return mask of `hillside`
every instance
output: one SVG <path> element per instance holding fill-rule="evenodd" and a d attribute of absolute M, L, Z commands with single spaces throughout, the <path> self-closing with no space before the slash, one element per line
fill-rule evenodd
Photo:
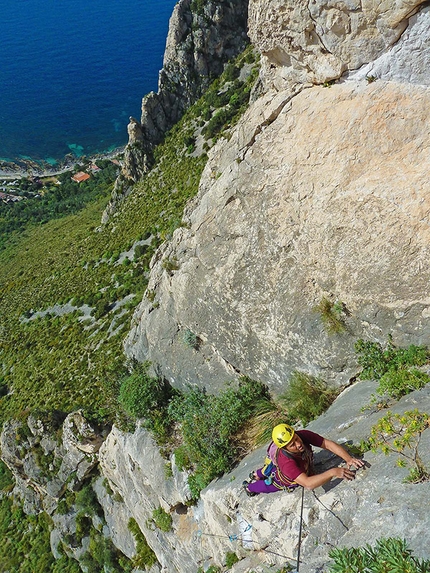
<path fill-rule="evenodd" d="M 281 0 L 215 3 L 180 0 L 173 14 L 159 92 L 144 98 L 142 118 L 129 120 L 130 141 L 121 159 L 121 175 L 80 205 L 76 213 L 25 223 L 25 229 L 9 234 L 0 253 L 2 361 L 0 411 L 2 461 L 0 531 L 10 541 L 0 554 L 5 572 L 52 571 L 180 573 L 229 570 L 238 573 L 286 571 L 297 559 L 300 497 L 297 493 L 246 498 L 240 484 L 265 458 L 259 431 L 284 419 L 309 428 L 354 447 L 368 463 L 352 483 L 340 482 L 305 494 L 301 573 L 329 571 L 330 551 L 337 547 L 361 547 L 381 537 L 405 539 L 417 558 L 428 559 L 426 500 L 430 460 L 429 423 L 429 184 L 429 8 L 426 3 L 410 0 L 386 9 L 378 2 L 313 2 Z M 403 450 L 410 455 L 418 435 L 420 457 L 402 466 L 370 441 L 378 423 L 388 412 L 404 417 L 400 433 L 413 434 Z M 340 462 L 318 454 L 319 469 Z M 300 399 L 288 393 L 297 384 Z M 249 47 L 243 29 L 246 14 Z M 315 388 L 308 400 L 305 385 Z M 236 19 L 240 33 L 233 42 Z"/>

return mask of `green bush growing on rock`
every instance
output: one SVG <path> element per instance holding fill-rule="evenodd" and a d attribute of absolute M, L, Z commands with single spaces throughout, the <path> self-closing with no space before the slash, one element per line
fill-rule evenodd
<path fill-rule="evenodd" d="M 424 465 L 419 454 L 418 449 L 422 433 L 430 426 L 430 415 L 427 413 L 422 413 L 416 409 L 412 411 L 406 411 L 402 414 L 394 414 L 390 411 L 377 422 L 372 428 L 369 440 L 369 445 L 374 453 L 379 449 L 385 454 L 396 453 L 401 456 L 396 463 L 401 467 L 411 466 L 409 474 L 405 481 L 416 483 L 427 481 L 430 477 L 429 471 Z"/>
<path fill-rule="evenodd" d="M 191 388 L 186 392 L 175 397 L 169 405 L 169 414 L 180 426 L 184 448 L 194 468 L 194 474 L 188 479 L 194 500 L 198 498 L 201 490 L 214 478 L 230 470 L 238 455 L 238 448 L 234 438 L 242 426 L 256 412 L 256 405 L 264 398 L 270 400 L 267 387 L 261 383 L 246 377 L 242 377 L 237 388 L 229 387 L 216 396 L 208 394 L 204 389 Z"/>
<path fill-rule="evenodd" d="M 304 426 L 324 412 L 329 407 L 339 393 L 335 390 L 329 388 L 323 379 L 298 371 L 294 371 L 289 382 L 288 389 L 280 396 L 279 401 L 288 413 L 289 420 L 293 423 L 300 420 Z"/>
<path fill-rule="evenodd" d="M 157 563 L 156 555 L 148 544 L 147 541 L 138 524 L 134 518 L 130 518 L 128 525 L 129 531 L 133 534 L 136 544 L 136 554 L 132 560 L 133 566 L 142 569 L 149 569 Z"/>
<path fill-rule="evenodd" d="M 239 562 L 239 559 L 236 553 L 234 552 L 227 552 L 226 555 L 225 560 L 225 564 L 227 568 L 227 569 L 231 569 L 235 563 Z"/>
<path fill-rule="evenodd" d="M 325 297 L 323 297 L 319 303 L 313 309 L 320 314 L 323 323 L 326 329 L 328 334 L 338 334 L 343 332 L 347 329 L 344 321 L 345 307 L 343 303 L 339 301 L 334 302 Z"/>
<path fill-rule="evenodd" d="M 430 381 L 430 377 L 424 372 L 416 368 L 429 363 L 430 355 L 428 347 L 412 345 L 406 348 L 399 348 L 394 345 L 390 336 L 384 349 L 380 343 L 360 339 L 356 342 L 355 349 L 359 365 L 363 367 L 359 377 L 363 379 L 372 379 L 379 380 L 379 385 L 377 391 L 380 396 L 385 394 L 394 399 L 398 399 L 414 390 L 422 388 Z"/>
<path fill-rule="evenodd" d="M 191 348 L 195 350 L 199 350 L 199 339 L 197 335 L 189 329 L 185 329 L 183 333 L 183 340 L 186 345 Z"/>
<path fill-rule="evenodd" d="M 95 514 L 99 516 L 103 516 L 104 514 L 103 509 L 99 502 L 95 492 L 92 487 L 91 483 L 86 483 L 76 494 L 75 499 L 75 503 L 77 507 L 83 514 L 87 515 L 91 515 Z"/>
<path fill-rule="evenodd" d="M 90 533 L 90 538 L 87 552 L 79 559 L 87 573 L 99 573 L 102 571 L 106 573 L 131 573 L 133 567 L 132 562 L 115 547 L 110 539 L 105 537 L 93 528 Z"/>
<path fill-rule="evenodd" d="M 168 513 L 160 506 L 153 510 L 151 523 L 152 523 L 159 529 L 164 532 L 168 532 L 172 530 L 172 525 L 173 521 L 172 516 Z"/>
<path fill-rule="evenodd" d="M 165 427 L 169 424 L 166 408 L 169 401 L 175 392 L 166 380 L 156 377 L 151 377 L 148 372 L 149 363 L 141 364 L 135 363 L 133 372 L 128 376 L 124 378 L 120 386 L 119 401 L 122 405 L 127 413 L 134 419 L 142 418 L 147 428 L 154 431 L 159 437 L 163 435 Z"/>
<path fill-rule="evenodd" d="M 174 453 L 175 457 L 175 462 L 177 466 L 180 471 L 187 470 L 191 469 L 192 466 L 186 447 L 183 445 L 175 449 Z"/>
<path fill-rule="evenodd" d="M 0 491 L 9 492 L 14 486 L 14 480 L 12 472 L 8 468 L 4 463 L 4 462 L 0 460 Z"/>
<path fill-rule="evenodd" d="M 397 538 L 388 538 L 376 540 L 375 548 L 369 545 L 359 548 L 335 548 L 330 551 L 329 555 L 333 562 L 329 566 L 329 573 L 427 573 L 430 569 L 430 561 L 417 559 L 412 555 L 412 551 L 408 547 L 405 540 Z"/>

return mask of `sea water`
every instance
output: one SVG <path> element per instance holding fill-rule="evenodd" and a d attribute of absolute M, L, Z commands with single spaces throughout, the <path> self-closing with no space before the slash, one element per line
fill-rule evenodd
<path fill-rule="evenodd" d="M 130 115 L 140 119 L 142 97 L 150 91 L 157 90 L 158 73 L 162 66 L 169 21 L 176 0 L 0 0 L 0 159 L 10 161 L 21 159 L 43 160 L 52 164 L 71 153 L 77 156 L 106 152 L 127 143 L 127 124 Z"/>

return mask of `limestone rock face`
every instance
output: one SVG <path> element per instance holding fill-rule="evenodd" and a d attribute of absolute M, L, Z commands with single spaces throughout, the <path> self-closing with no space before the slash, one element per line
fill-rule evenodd
<path fill-rule="evenodd" d="M 430 101 L 430 90 L 425 87 L 378 81 L 369 84 L 365 81 L 304 90 L 293 98 L 280 95 L 255 102 L 229 142 L 218 145 L 206 167 L 198 196 L 185 214 L 190 228 L 176 231 L 172 242 L 163 246 L 155 257 L 148 288 L 157 293 L 155 303 L 143 300 L 125 347 L 129 353 L 161 365 L 161 371 L 177 384 L 192 382 L 217 387 L 238 371 L 277 387 L 285 383 L 292 370 L 297 369 L 337 378 L 343 384 L 356 372 L 352 342 L 362 336 L 385 340 L 389 332 L 397 343 L 425 343 L 430 333 L 429 264 L 429 186 L 428 181 L 430 133 L 427 120 Z M 346 331 L 342 335 L 328 336 L 315 307 L 324 297 L 344 303 Z M 198 351 L 184 345 L 184 329 L 190 329 L 202 342 Z M 176 259 L 179 270 L 166 272 L 165 259 Z"/>
<path fill-rule="evenodd" d="M 170 22 L 163 64 L 163 68 L 160 73 L 158 94 L 161 106 L 165 112 L 171 125 L 179 120 L 185 110 L 200 97 L 213 79 L 221 74 L 225 63 L 240 53 L 247 43 L 248 0 L 237 0 L 233 2 L 227 0 L 203 2 L 201 7 L 194 9 L 191 0 L 180 0 L 175 7 Z"/>
<path fill-rule="evenodd" d="M 41 419 L 30 415 L 27 422 L 12 420 L 5 423 L 0 438 L 2 459 L 13 473 L 16 482 L 14 493 L 24 501 L 24 508 L 27 513 L 39 512 L 43 509 L 49 513 L 54 511 L 60 498 L 66 489 L 78 488 L 98 463 L 97 452 L 105 437 L 105 433 L 98 431 L 89 424 L 80 411 L 68 414 L 66 418 L 55 412 Z M 54 435 L 61 432 L 62 439 L 58 440 Z"/>
<path fill-rule="evenodd" d="M 262 76 L 267 86 L 273 85 L 278 89 L 288 89 L 297 84 L 322 83 L 338 77 L 347 70 L 355 69 L 375 59 L 396 42 L 407 26 L 408 19 L 424 1 L 420 0 L 405 0 L 394 2 L 343 0 L 337 2 L 322 0 L 249 0 L 249 33 L 251 40 L 263 54 L 263 68 Z"/>
<path fill-rule="evenodd" d="M 192 535 L 197 529 L 197 524 L 188 525 L 189 517 L 185 504 L 191 499 L 186 480 L 186 475 L 174 469 L 172 477 L 166 477 L 166 466 L 171 467 L 169 462 L 162 458 L 156 445 L 146 430 L 139 428 L 132 434 L 124 433 L 114 428 L 101 448 L 99 454 L 100 468 L 103 475 L 109 482 L 113 490 L 121 495 L 126 511 L 136 520 L 165 572 L 198 570 L 197 557 L 189 543 L 184 543 L 184 539 L 189 542 Z M 163 533 L 153 525 L 148 527 L 148 521 L 151 522 L 153 510 L 161 507 L 173 517 L 173 528 L 171 532 Z M 121 531 L 114 512 L 110 517 L 111 530 Z"/>
<path fill-rule="evenodd" d="M 162 573 L 185 573 L 213 565 L 222 566 L 227 552 L 235 552 L 241 560 L 232 569 L 233 573 L 247 573 L 251 571 L 277 571 L 288 562 L 294 566 L 296 562 L 300 521 L 301 489 L 291 493 L 282 492 L 248 498 L 240 486 L 251 471 L 262 466 L 265 455 L 266 445 L 251 453 L 229 474 L 213 482 L 203 491 L 197 506 L 185 506 L 187 495 L 183 484 L 184 474 L 166 478 L 164 468 L 166 460 L 162 459 L 154 443 L 145 431 L 139 427 L 133 434 L 126 434 L 114 428 L 99 452 L 101 470 L 113 489 L 123 497 L 122 507 L 104 505 L 111 532 L 117 532 L 113 540 L 128 554 L 132 554 L 133 546 L 128 547 L 123 536 L 127 517 L 132 516 L 136 520 L 158 558 Z M 307 573 L 323 570 L 329 561 L 328 553 L 333 546 L 357 547 L 375 541 L 375 537 L 404 537 L 417 557 L 428 557 L 428 535 L 429 519 L 427 507 L 423 501 L 430 494 L 430 483 L 406 484 L 401 481 L 408 475 L 408 468 L 397 467 L 395 455 L 386 456 L 367 452 L 364 456 L 367 467 L 358 471 L 354 482 L 334 480 L 312 492 L 304 491 L 304 504 L 300 571 Z M 371 428 L 384 413 L 376 408 L 363 409 L 376 389 L 376 382 L 368 381 L 354 384 L 342 393 L 326 413 L 308 427 L 328 438 L 351 445 L 368 438 Z M 418 408 L 423 412 L 430 412 L 430 388 L 425 388 L 403 398 L 390 408 L 395 414 Z M 172 515 L 172 531 L 164 532 L 151 525 L 152 511 L 161 506 Z M 316 473 L 341 464 L 341 460 L 328 452 L 316 449 Z M 419 450 L 424 464 L 430 464 L 430 436 L 427 429 L 422 435 Z"/>
<path fill-rule="evenodd" d="M 429 85 L 430 81 L 428 69 L 428 63 L 430 59 L 430 7 L 427 6 L 409 19 L 409 26 L 402 36 L 401 40 L 390 50 L 349 76 L 354 79 L 376 78 L 391 81 L 424 85 Z"/>

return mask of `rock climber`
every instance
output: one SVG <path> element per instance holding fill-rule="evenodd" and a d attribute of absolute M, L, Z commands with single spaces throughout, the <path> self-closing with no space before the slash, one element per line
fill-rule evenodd
<path fill-rule="evenodd" d="M 333 478 L 351 480 L 355 479 L 355 470 L 365 466 L 363 461 L 350 455 L 341 445 L 309 430 L 295 430 L 287 424 L 279 424 L 272 431 L 272 441 L 268 448 L 265 466 L 250 474 L 250 481 L 244 481 L 243 486 L 247 495 L 252 496 L 262 493 L 269 493 L 279 491 L 289 491 L 299 486 L 312 490 L 328 482 Z M 337 467 L 331 468 L 319 474 L 314 474 L 312 446 L 328 450 L 345 461 L 348 467 Z"/>

